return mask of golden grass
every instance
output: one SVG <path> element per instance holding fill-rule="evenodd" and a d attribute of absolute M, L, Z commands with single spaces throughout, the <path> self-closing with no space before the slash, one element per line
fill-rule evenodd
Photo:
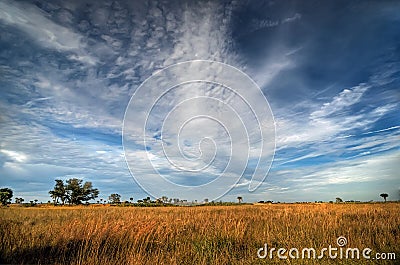
<path fill-rule="evenodd" d="M 348 240 L 348 247 L 371 248 L 374 252 L 395 252 L 398 265 L 400 260 L 400 203 L 376 204 L 290 204 L 227 206 L 141 208 L 131 207 L 72 207 L 34 208 L 12 207 L 0 209 L 0 263 L 27 264 L 264 264 L 268 263 L 325 264 L 337 264 L 366 263 L 362 260 L 331 260 L 326 257 L 321 260 L 297 260 L 261 259 L 257 258 L 257 250 L 266 243 L 269 247 L 298 248 L 313 247 L 318 250 L 331 245 L 335 248 L 337 236 L 345 236 Z M 379 264 L 396 264 L 396 261 L 380 261 Z"/>

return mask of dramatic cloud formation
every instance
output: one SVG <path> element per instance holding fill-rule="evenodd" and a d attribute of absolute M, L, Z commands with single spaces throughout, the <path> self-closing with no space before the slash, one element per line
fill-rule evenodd
<path fill-rule="evenodd" d="M 259 148 L 256 144 L 257 132 L 252 130 L 247 132 L 254 141 L 243 176 L 237 184 L 227 183 L 231 191 L 221 199 L 233 200 L 240 195 L 247 201 L 268 200 L 280 201 L 331 200 L 339 196 L 346 200 L 380 200 L 379 194 L 386 191 L 391 199 L 398 199 L 399 180 L 400 98 L 399 85 L 400 57 L 398 31 L 400 24 L 399 3 L 387 2 L 326 1 L 323 6 L 317 1 L 302 3 L 283 1 L 137 1 L 5 1 L 0 1 L 0 184 L 15 189 L 15 196 L 48 201 L 47 193 L 56 178 L 77 177 L 92 181 L 100 190 L 103 198 L 114 192 L 137 199 L 148 196 L 130 176 L 122 144 L 122 129 L 124 114 L 130 99 L 142 82 L 162 69 L 173 64 L 190 60 L 212 60 L 229 64 L 244 72 L 255 80 L 270 103 L 276 126 L 276 154 L 270 173 L 255 192 L 248 191 Z M 136 141 L 129 147 L 131 159 L 135 162 L 135 172 L 155 182 L 158 176 L 146 164 L 149 158 L 167 179 L 190 187 L 209 181 L 224 168 L 229 157 L 238 160 L 246 151 L 230 155 L 230 142 L 223 130 L 210 121 L 199 119 L 182 130 L 181 141 L 177 140 L 176 127 L 188 115 L 202 112 L 227 113 L 221 120 L 229 120 L 233 129 L 241 125 L 228 105 L 213 109 L 215 105 L 200 101 L 203 96 L 218 98 L 231 103 L 245 123 L 251 123 L 253 118 L 238 98 L 224 87 L 193 84 L 175 90 L 165 96 L 148 121 L 148 149 Z M 201 167 L 216 155 L 219 162 L 194 178 L 176 172 L 158 147 L 161 142 L 175 146 L 179 143 L 190 160 L 202 156 L 202 161 L 179 165 Z M 194 193 L 189 187 L 185 193 L 178 193 L 159 185 L 160 192 L 170 197 L 201 201 L 210 194 Z M 185 163 L 177 149 L 170 149 L 171 155 L 176 163 Z M 205 141 L 199 150 L 198 141 L 206 135 L 213 136 L 214 143 Z M 245 131 L 231 130 L 232 138 L 243 138 Z M 242 172 L 231 167 L 228 177 L 237 177 Z M 235 149 L 245 148 L 246 141 L 234 141 Z M 186 101 L 176 109 L 172 116 L 167 115 L 177 104 Z M 138 135 L 143 128 L 139 125 L 131 128 Z M 163 136 L 160 125 L 168 117 Z M 154 88 L 155 96 L 162 89 Z M 148 102 L 143 98 L 143 107 Z"/>

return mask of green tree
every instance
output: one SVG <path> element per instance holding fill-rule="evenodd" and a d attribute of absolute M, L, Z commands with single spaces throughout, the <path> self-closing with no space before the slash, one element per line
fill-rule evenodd
<path fill-rule="evenodd" d="M 110 195 L 109 198 L 110 203 L 114 203 L 114 204 L 122 202 L 119 200 L 121 199 L 121 195 L 114 193 Z"/>
<path fill-rule="evenodd" d="M 240 205 L 241 201 L 242 203 L 243 198 L 240 196 L 238 196 L 237 199 Z"/>
<path fill-rule="evenodd" d="M 0 201 L 3 206 L 5 206 L 10 203 L 11 203 L 11 199 L 13 196 L 13 191 L 9 188 L 1 188 L 0 191 Z"/>
<path fill-rule="evenodd" d="M 59 198 L 64 205 L 66 201 L 71 204 L 82 204 L 83 202 L 87 202 L 98 197 L 99 191 L 95 187 L 94 189 L 91 182 L 87 182 L 83 183 L 80 179 L 73 178 L 68 180 L 64 184 L 63 180 L 55 180 L 56 182 L 55 186 L 53 190 L 49 191 L 50 196 L 52 197 L 55 203 L 58 203 Z"/>
<path fill-rule="evenodd" d="M 340 198 L 338 196 L 336 199 L 336 203 L 340 203 L 344 201 Z"/>
<path fill-rule="evenodd" d="M 56 182 L 56 183 L 53 190 L 49 191 L 50 196 L 51 196 L 55 204 L 57 204 L 59 199 L 61 200 L 62 204 L 65 204 L 67 197 L 66 187 L 63 181 L 58 179 L 54 181 Z"/>
<path fill-rule="evenodd" d="M 24 200 L 23 198 L 17 198 L 19 197 L 15 198 L 15 203 L 20 204 L 21 204 L 25 201 Z"/>
<path fill-rule="evenodd" d="M 162 202 L 164 203 L 168 203 L 168 197 L 166 196 L 162 196 L 161 199 Z"/>
<path fill-rule="evenodd" d="M 151 198 L 149 197 L 147 197 L 143 199 L 143 202 L 146 203 L 150 203 L 151 202 Z"/>
<path fill-rule="evenodd" d="M 83 180 L 74 178 L 73 178 L 66 181 L 66 192 L 68 200 L 70 204 L 82 204 L 82 202 L 87 202 L 98 197 L 99 192 L 98 189 L 94 188 L 93 187 L 91 182 L 86 182 L 82 184 Z"/>
<path fill-rule="evenodd" d="M 385 193 L 380 194 L 381 197 L 383 197 L 385 202 L 386 202 L 386 199 L 389 195 Z"/>

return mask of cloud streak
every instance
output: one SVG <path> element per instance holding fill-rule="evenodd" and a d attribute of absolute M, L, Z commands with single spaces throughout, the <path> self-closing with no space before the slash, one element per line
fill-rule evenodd
<path fill-rule="evenodd" d="M 20 3 L 13 1 L 4 1 L 0 3 L 0 18 L 3 23 L 17 28 L 29 36 L 38 44 L 45 47 L 61 51 L 70 51 L 76 53 L 69 56 L 69 58 L 75 60 L 87 63 L 93 65 L 96 63 L 96 59 L 86 54 L 82 53 L 86 45 L 83 37 L 79 34 L 74 32 L 68 28 L 57 24 L 52 21 L 45 12 L 32 5 L 24 3 Z"/>

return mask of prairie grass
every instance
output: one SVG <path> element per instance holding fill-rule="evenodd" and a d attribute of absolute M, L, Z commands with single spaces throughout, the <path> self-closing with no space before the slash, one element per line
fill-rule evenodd
<path fill-rule="evenodd" d="M 34 207 L 30 208 L 16 207 L 0 208 L 0 263 L 13 264 L 267 264 L 284 263 L 299 264 L 358 264 L 362 263 L 393 264 L 400 264 L 400 203 L 381 203 L 379 204 L 284 204 L 262 205 L 145 208 L 127 207 L 95 207 L 91 206 L 71 207 Z M 267 243 L 269 248 L 297 248 L 314 247 L 317 251 L 330 245 L 337 247 L 336 238 L 344 235 L 348 241 L 347 247 L 371 248 L 374 252 L 395 252 L 397 261 L 333 260 L 325 256 L 322 260 L 312 259 L 259 259 L 256 251 Z"/>

